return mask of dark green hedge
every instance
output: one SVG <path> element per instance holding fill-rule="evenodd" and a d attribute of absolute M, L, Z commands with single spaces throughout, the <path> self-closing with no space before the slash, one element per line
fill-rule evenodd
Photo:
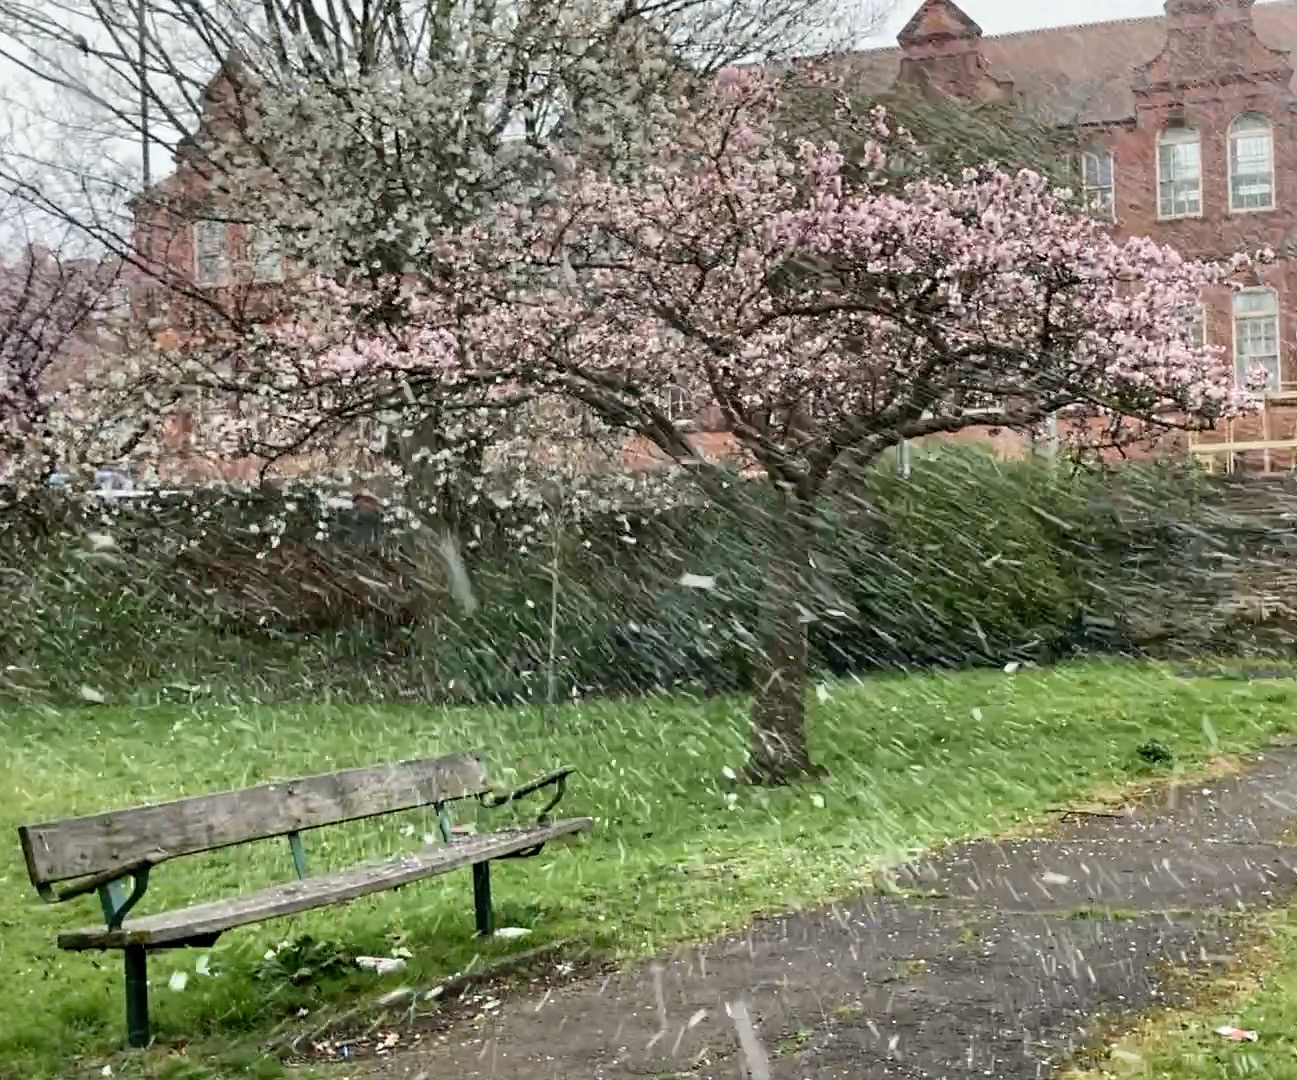
<path fill-rule="evenodd" d="M 336 516 L 329 537 L 317 539 L 314 508 L 297 503 L 287 541 L 270 551 L 247 526 L 261 510 L 224 507 L 197 524 L 188 508 L 139 513 L 112 526 L 115 548 L 93 552 L 86 538 L 94 523 L 4 545 L 0 696 L 74 697 L 87 685 L 146 698 L 178 687 L 257 696 L 404 696 L 484 701 L 543 700 L 548 696 L 554 572 L 558 574 L 552 687 L 557 696 L 634 693 L 678 684 L 718 693 L 745 687 L 757 641 L 765 565 L 778 532 L 768 489 L 747 484 L 734 503 L 562 532 L 528 551 L 498 541 L 468 554 L 478 608 L 470 615 L 427 581 L 400 545 Z M 1181 531 L 1194 515 L 1196 479 L 1161 467 L 1125 468 L 1115 476 L 1076 471 L 1043 458 L 1004 463 L 976 450 L 949 450 L 917 460 L 911 478 L 901 480 L 888 464 L 840 478 L 817 520 L 816 567 L 805 596 L 815 665 L 837 674 L 886 668 L 1044 662 L 1081 650 L 1131 650 L 1130 613 L 1150 589 L 1161 588 Z"/>

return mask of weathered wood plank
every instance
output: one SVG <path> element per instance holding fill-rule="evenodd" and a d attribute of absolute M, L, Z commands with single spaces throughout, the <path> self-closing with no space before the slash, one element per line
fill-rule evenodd
<path fill-rule="evenodd" d="M 479 754 L 460 753 L 439 758 L 403 761 L 293 779 L 236 790 L 21 827 L 19 833 L 31 881 L 37 886 L 145 863 L 156 864 L 172 858 L 329 825 L 405 810 L 482 793 L 490 789 L 485 766 Z"/>
<path fill-rule="evenodd" d="M 456 838 L 450 845 L 429 848 L 394 859 L 295 881 L 227 900 L 217 901 L 126 921 L 119 930 L 90 927 L 58 935 L 59 948 L 70 950 L 113 949 L 136 943 L 155 948 L 221 932 L 239 926 L 342 903 L 524 850 L 534 845 L 589 830 L 593 824 L 590 818 L 573 818 L 545 825 Z"/>

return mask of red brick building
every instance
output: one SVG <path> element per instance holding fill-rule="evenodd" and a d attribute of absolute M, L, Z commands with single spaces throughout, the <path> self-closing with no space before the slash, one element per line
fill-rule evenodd
<path fill-rule="evenodd" d="M 899 81 L 957 97 L 1023 101 L 1050 121 L 1080 131 L 1088 148 L 1077 165 L 1083 189 L 1120 235 L 1149 235 L 1192 256 L 1219 257 L 1269 246 L 1280 256 L 1245 292 L 1205 296 L 1196 324 L 1207 339 L 1228 349 L 1241 372 L 1259 363 L 1272 373 L 1264 411 L 1199 441 L 1194 450 L 1208 461 L 1284 470 L 1297 464 L 1297 93 L 1290 50 L 1297 46 L 1297 0 L 1166 0 L 1164 15 L 987 37 L 954 0 L 925 0 L 898 36 L 897 47 L 857 52 L 841 59 L 849 78 L 865 93 L 884 93 Z M 238 226 L 193 219 L 205 186 L 201 158 L 189 147 L 180 148 L 176 172 L 138 204 L 139 243 L 159 264 L 203 288 L 273 280 L 281 273 L 277 260 Z M 207 101 L 215 125 L 231 101 L 225 70 L 213 82 Z M 1023 447 L 1021 438 L 980 430 L 964 433 L 969 438 L 994 438 L 1006 453 Z M 709 450 L 721 447 L 716 434 L 708 434 Z"/>
<path fill-rule="evenodd" d="M 1259 415 L 1196 442 L 1205 460 L 1286 469 L 1294 463 L 1293 449 L 1247 450 L 1256 441 L 1291 442 L 1297 437 L 1297 99 L 1291 50 L 1297 46 L 1297 1 L 1166 0 L 1164 15 L 986 37 L 954 0 L 926 0 L 898 36 L 898 47 L 854 54 L 847 69 L 863 90 L 883 92 L 899 80 L 958 97 L 1000 100 L 1016 96 L 1054 122 L 1080 131 L 1087 147 L 1077 170 L 1085 194 L 1099 205 L 1119 235 L 1148 235 L 1195 257 L 1218 257 L 1272 246 L 1280 258 L 1247 290 L 1234 297 L 1224 294 L 1205 297 L 1197 324 L 1208 340 L 1228 349 L 1243 373 L 1259 363 L 1272 372 L 1266 407 Z M 1232 441 L 1242 444 L 1239 455 L 1207 448 Z"/>
<path fill-rule="evenodd" d="M 184 304 L 177 304 L 177 295 L 187 287 L 203 291 L 214 290 L 222 300 L 231 300 L 236 289 L 282 281 L 283 266 L 272 238 L 249 227 L 239 219 L 238 207 L 225 206 L 213 196 L 212 168 L 202 149 L 203 141 L 236 134 L 241 119 L 237 88 L 238 64 L 233 58 L 219 69 L 207 86 L 202 103 L 203 114 L 195 137 L 181 140 L 174 153 L 174 170 L 135 198 L 131 206 L 134 222 L 133 249 L 153 272 L 157 284 L 152 295 L 143 287 L 136 299 L 140 313 L 152 314 L 159 290 L 166 296 L 170 317 L 184 319 Z"/>

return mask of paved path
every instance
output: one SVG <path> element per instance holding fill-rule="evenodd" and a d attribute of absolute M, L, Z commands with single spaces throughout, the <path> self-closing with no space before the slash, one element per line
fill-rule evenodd
<path fill-rule="evenodd" d="M 1297 850 L 1282 843 L 1297 814 L 1297 747 L 1267 751 L 1247 775 L 1185 791 L 1126 818 L 1091 817 L 1063 824 L 1051 837 L 963 844 L 898 871 L 898 883 L 922 897 L 866 898 L 824 910 L 760 922 L 747 932 L 637 970 L 554 989 L 547 994 L 507 1001 L 486 1020 L 465 1021 L 439 1037 L 426 1033 L 419 1048 L 363 1066 L 356 1074 L 384 1080 L 732 1080 L 747 1076 L 733 1017 L 736 1001 L 749 1011 L 768 1062 L 768 1080 L 934 1080 L 981 1077 L 1032 1080 L 1048 1075 L 1057 1056 L 1087 1041 L 1097 1019 L 1166 1003 L 1161 979 L 1167 962 L 1209 970 L 1229 955 L 1236 930 L 1221 914 L 1271 905 L 1297 895 Z M 766 1080 L 759 1061 L 750 1080 Z"/>

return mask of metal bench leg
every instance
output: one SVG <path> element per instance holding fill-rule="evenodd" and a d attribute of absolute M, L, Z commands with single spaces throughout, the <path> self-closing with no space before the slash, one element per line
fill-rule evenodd
<path fill-rule="evenodd" d="M 494 933 L 494 915 L 491 895 L 490 862 L 482 862 L 473 865 L 474 902 L 477 934 L 486 938 Z"/>
<path fill-rule="evenodd" d="M 140 945 L 131 945 L 124 948 L 126 1009 L 128 1045 L 133 1048 L 143 1048 L 149 1046 L 150 1038 L 148 1008 L 147 961 L 145 949 Z"/>

